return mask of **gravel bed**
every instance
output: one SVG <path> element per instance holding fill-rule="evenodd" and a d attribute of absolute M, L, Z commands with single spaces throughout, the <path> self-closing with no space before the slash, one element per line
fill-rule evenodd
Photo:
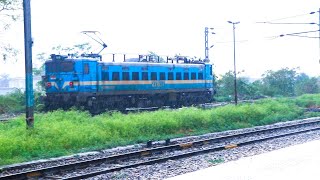
<path fill-rule="evenodd" d="M 26 167 L 18 170 L 6 170 L 0 173 L 0 176 L 9 173 L 24 171 L 59 165 L 66 164 L 73 162 L 98 158 L 119 154 L 136 151 L 137 150 L 141 150 L 147 146 L 144 144 L 138 144 L 136 145 L 132 145 L 123 147 L 119 147 L 105 150 L 85 153 L 76 154 L 71 156 L 67 156 L 59 158 L 54 158 L 47 160 L 40 160 L 26 163 L 18 164 L 19 165 L 23 165 Z M 308 118 L 308 119 L 292 121 L 279 123 L 271 125 L 254 127 L 253 128 L 249 128 L 237 130 L 228 131 L 217 133 L 213 133 L 197 136 L 192 136 L 180 138 L 172 139 L 171 142 L 175 144 L 176 143 L 181 143 L 210 138 L 217 137 L 239 133 L 249 132 L 268 128 L 277 127 L 285 125 L 297 124 L 302 122 L 318 120 L 319 118 Z M 213 158 L 212 161 L 208 161 L 204 160 L 208 166 L 203 166 L 206 167 L 212 165 L 212 162 L 219 162 L 221 161 L 226 162 L 227 158 L 220 159 L 218 158 Z M 188 167 L 185 172 L 193 171 L 201 168 L 193 165 L 199 163 L 193 163 L 191 169 Z M 158 141 L 153 143 L 157 146 L 163 145 L 165 141 Z M 14 168 L 16 165 L 6 166 L 0 167 L 0 171 L 4 168 L 10 168 L 10 167 Z M 108 175 L 108 179 L 114 176 L 112 175 Z M 118 177 L 119 174 L 116 173 L 114 177 Z M 226 144 L 226 142 L 222 142 L 221 145 Z M 169 173 L 159 173 L 163 175 Z M 140 176 L 147 178 L 150 176 Z M 188 152 L 193 149 L 187 149 Z M 175 165 L 172 167 L 180 167 Z M 259 149 L 258 147 L 253 149 Z M 111 165 L 105 165 L 109 167 Z M 144 167 L 149 167 L 148 165 Z M 165 178 L 165 176 L 160 178 Z M 171 177 L 170 175 L 166 177 Z M 158 177 L 153 177 L 156 179 Z M 231 150 L 231 152 L 235 150 Z M 160 170 L 161 172 L 164 170 Z M 121 172 L 120 175 L 121 178 Z"/>
<path fill-rule="evenodd" d="M 141 166 L 136 168 L 126 169 L 119 171 L 120 172 L 111 173 L 90 178 L 88 178 L 93 180 L 106 179 L 144 179 L 163 179 L 195 171 L 213 166 L 218 164 L 236 160 L 241 158 L 255 155 L 271 151 L 290 146 L 307 142 L 320 139 L 320 131 L 316 131 L 297 135 L 270 140 L 232 149 L 225 150 L 192 157 L 178 160 L 171 160 L 164 163 L 154 164 L 156 165 Z"/>

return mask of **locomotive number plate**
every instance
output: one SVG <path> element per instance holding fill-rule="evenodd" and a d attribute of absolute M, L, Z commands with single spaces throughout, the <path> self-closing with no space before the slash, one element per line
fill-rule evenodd
<path fill-rule="evenodd" d="M 162 87 L 166 84 L 165 83 L 164 81 L 152 81 L 152 87 Z"/>

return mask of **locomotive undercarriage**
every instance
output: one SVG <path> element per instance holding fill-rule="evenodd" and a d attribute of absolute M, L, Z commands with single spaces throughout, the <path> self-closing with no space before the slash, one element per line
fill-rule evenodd
<path fill-rule="evenodd" d="M 127 108 L 146 108 L 155 107 L 160 108 L 164 106 L 169 106 L 173 108 L 176 108 L 184 106 L 190 106 L 203 103 L 210 102 L 212 98 L 212 95 L 210 91 L 198 91 L 196 92 L 175 92 L 163 94 L 162 93 L 142 95 L 141 94 L 121 95 L 109 95 L 93 93 L 71 93 L 66 94 L 62 93 L 58 94 L 47 94 L 47 96 L 44 100 L 46 110 L 64 109 L 65 110 L 70 108 L 74 106 L 81 109 L 89 110 L 93 114 L 97 114 L 106 111 L 114 110 L 123 111 Z"/>

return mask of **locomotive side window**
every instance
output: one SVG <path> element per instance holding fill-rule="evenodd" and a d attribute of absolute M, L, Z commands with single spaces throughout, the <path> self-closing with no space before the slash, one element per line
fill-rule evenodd
<path fill-rule="evenodd" d="M 149 80 L 148 77 L 148 72 L 142 72 L 142 80 Z"/>
<path fill-rule="evenodd" d="M 84 63 L 84 74 L 89 74 L 89 64 L 88 63 Z"/>
<path fill-rule="evenodd" d="M 72 62 L 62 62 L 61 65 L 61 71 L 64 72 L 72 72 L 74 69 L 74 63 Z"/>
<path fill-rule="evenodd" d="M 184 80 L 189 80 L 189 74 L 190 73 L 186 72 L 184 74 Z"/>
<path fill-rule="evenodd" d="M 168 72 L 168 80 L 173 80 L 173 72 Z"/>
<path fill-rule="evenodd" d="M 160 80 L 165 80 L 165 73 L 164 72 L 160 72 Z"/>
<path fill-rule="evenodd" d="M 176 72 L 176 80 L 182 80 L 181 72 Z"/>
<path fill-rule="evenodd" d="M 59 72 L 70 72 L 74 71 L 74 62 L 69 62 L 65 61 L 67 62 L 47 62 L 46 65 L 46 71 L 50 73 Z"/>
<path fill-rule="evenodd" d="M 109 72 L 102 72 L 102 80 L 109 81 L 110 80 L 109 77 Z"/>
<path fill-rule="evenodd" d="M 196 74 L 197 73 L 193 72 L 191 74 L 191 80 L 195 80 L 196 78 Z"/>
<path fill-rule="evenodd" d="M 139 72 L 133 72 L 132 75 L 132 80 L 139 80 Z"/>
<path fill-rule="evenodd" d="M 122 72 L 122 80 L 129 80 L 129 72 Z"/>
<path fill-rule="evenodd" d="M 112 80 L 114 81 L 118 81 L 120 79 L 119 76 L 119 72 L 113 72 L 112 75 Z"/>
<path fill-rule="evenodd" d="M 213 75 L 212 70 L 212 65 L 209 66 L 210 70 L 210 75 Z"/>
<path fill-rule="evenodd" d="M 198 73 L 198 78 L 199 80 L 203 80 L 203 73 Z"/>
<path fill-rule="evenodd" d="M 157 80 L 157 73 L 155 72 L 151 72 L 151 80 Z"/>
<path fill-rule="evenodd" d="M 59 70 L 57 68 L 57 64 L 52 62 L 47 62 L 45 68 L 46 66 L 46 71 L 49 72 L 58 72 Z"/>

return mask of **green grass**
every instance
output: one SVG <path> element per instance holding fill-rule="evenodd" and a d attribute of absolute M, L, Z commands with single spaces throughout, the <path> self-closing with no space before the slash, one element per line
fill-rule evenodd
<path fill-rule="evenodd" d="M 58 111 L 35 115 L 35 128 L 32 130 L 26 130 L 25 117 L 20 117 L 6 123 L 0 123 L 0 165 L 4 165 L 38 159 L 72 154 L 78 152 L 108 148 L 117 146 L 162 139 L 207 133 L 255 126 L 269 124 L 281 121 L 286 121 L 304 117 L 318 116 L 320 113 L 305 113 L 303 108 L 310 105 L 319 105 L 319 95 L 307 95 L 292 99 L 283 98 L 278 100 L 267 99 L 258 101 L 251 104 L 241 104 L 237 106 L 231 105 L 208 110 L 204 110 L 195 108 L 185 108 L 177 110 L 163 110 L 152 112 L 145 112 L 125 115 L 117 112 L 110 114 L 107 113 L 93 117 L 88 113 L 74 110 L 68 111 Z"/>

